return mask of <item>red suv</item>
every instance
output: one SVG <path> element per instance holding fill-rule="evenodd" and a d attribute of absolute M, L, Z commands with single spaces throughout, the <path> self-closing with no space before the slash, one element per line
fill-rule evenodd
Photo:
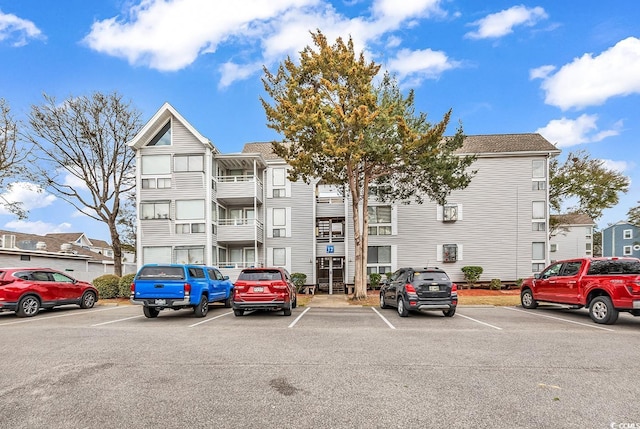
<path fill-rule="evenodd" d="M 235 316 L 242 316 L 246 310 L 283 310 L 285 316 L 290 316 L 292 309 L 297 306 L 297 302 L 296 289 L 287 270 L 280 268 L 248 268 L 242 270 L 234 285 L 234 292 L 232 305 Z"/>
<path fill-rule="evenodd" d="M 35 316 L 41 308 L 49 309 L 58 306 L 68 304 L 75 304 L 83 308 L 89 308 L 93 307 L 98 297 L 98 291 L 89 283 L 77 280 L 62 273 L 48 268 L 5 268 L 0 270 L 0 311 L 7 310 L 14 311 L 18 317 L 28 317 Z"/>

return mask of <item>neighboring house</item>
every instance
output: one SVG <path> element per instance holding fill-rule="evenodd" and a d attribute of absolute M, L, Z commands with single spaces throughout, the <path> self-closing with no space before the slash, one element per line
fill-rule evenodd
<path fill-rule="evenodd" d="M 20 233 L 12 231 L 0 230 L 0 267 L 47 267 L 69 272 L 71 276 L 81 280 L 90 281 L 99 276 L 106 274 L 112 274 L 114 269 L 113 258 L 98 253 L 68 241 L 65 237 L 61 237 L 57 234 L 40 235 Z M 124 274 L 134 272 L 137 268 L 135 264 L 123 264 L 123 270 Z"/>
<path fill-rule="evenodd" d="M 95 253 L 101 254 L 111 258 L 113 258 L 114 254 L 113 249 L 109 243 L 103 240 L 89 238 L 83 233 L 49 233 L 45 236 L 56 237 L 69 243 L 74 244 L 91 251 Z M 135 263 L 135 253 L 123 251 L 122 254 L 122 260 L 126 263 Z"/>
<path fill-rule="evenodd" d="M 331 292 L 343 290 L 345 283 L 353 283 L 354 269 L 353 223 L 348 196 L 344 198 L 335 187 L 318 183 L 290 182 L 287 178 L 287 164 L 271 152 L 271 143 L 248 143 L 241 153 L 221 154 L 211 142 L 197 131 L 169 104 L 165 103 L 129 144 L 136 151 L 138 224 L 138 265 L 156 262 L 187 262 L 217 265 L 232 278 L 244 266 L 282 266 L 290 271 L 307 274 L 307 283 L 317 284 Z M 432 202 L 421 204 L 383 204 L 375 201 L 376 188 L 371 190 L 372 198 L 369 216 L 368 272 L 389 272 L 403 266 L 442 266 L 455 281 L 463 281 L 462 266 L 478 265 L 484 268 L 483 278 L 513 281 L 539 271 L 548 264 L 548 159 L 560 151 L 538 134 L 505 135 L 467 136 L 459 154 L 476 154 L 477 159 L 472 168 L 478 172 L 467 189 L 453 192 L 444 208 Z"/>
<path fill-rule="evenodd" d="M 588 215 L 576 213 L 561 215 L 551 215 L 551 218 L 555 218 L 558 222 L 558 226 L 550 238 L 549 251 L 551 262 L 561 260 L 582 257 L 589 257 L 593 256 L 593 235 L 596 224 Z"/>
<path fill-rule="evenodd" d="M 625 221 L 620 221 L 603 229 L 602 234 L 602 240 L 603 256 L 608 257 L 632 256 L 640 258 L 640 227 Z"/>

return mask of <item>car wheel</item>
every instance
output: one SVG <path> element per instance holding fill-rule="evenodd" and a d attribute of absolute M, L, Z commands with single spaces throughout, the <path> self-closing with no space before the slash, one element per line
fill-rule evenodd
<path fill-rule="evenodd" d="M 194 309 L 194 313 L 196 317 L 204 317 L 207 315 L 208 311 L 208 300 L 206 296 L 202 295 L 199 303 Z"/>
<path fill-rule="evenodd" d="M 232 294 L 230 294 L 229 298 L 227 298 L 224 302 L 224 307 L 227 308 L 231 308 L 232 306 Z"/>
<path fill-rule="evenodd" d="M 16 315 L 19 317 L 30 317 L 35 316 L 39 312 L 40 306 L 40 302 L 37 297 L 33 296 L 25 296 L 20 300 L 16 309 Z"/>
<path fill-rule="evenodd" d="M 456 311 L 456 307 L 453 307 L 448 310 L 444 311 L 443 312 L 444 316 L 447 317 L 452 317 L 454 316 Z"/>
<path fill-rule="evenodd" d="M 159 312 L 160 311 L 155 308 L 149 307 L 144 306 L 146 307 L 143 307 L 143 312 L 146 318 L 155 318 L 158 316 Z"/>
<path fill-rule="evenodd" d="M 611 300 L 608 296 L 599 296 L 592 299 L 589 309 L 589 315 L 594 322 L 601 324 L 613 324 L 617 321 L 619 313 L 614 307 Z"/>
<path fill-rule="evenodd" d="M 292 305 L 292 308 L 297 308 L 297 294 L 296 295 L 295 293 L 294 298 Z"/>
<path fill-rule="evenodd" d="M 86 291 L 83 295 L 81 300 L 80 307 L 84 309 L 92 308 L 95 305 L 96 301 L 96 294 L 92 291 Z"/>
<path fill-rule="evenodd" d="M 535 309 L 538 305 L 538 303 L 533 297 L 532 291 L 529 289 L 524 289 L 521 293 L 521 303 L 523 308 L 530 309 Z"/>
<path fill-rule="evenodd" d="M 283 308 L 284 316 L 291 316 L 292 313 L 291 306 L 290 306 Z"/>
<path fill-rule="evenodd" d="M 244 310 L 242 309 L 234 309 L 234 315 L 237 317 L 243 316 L 244 312 Z"/>
<path fill-rule="evenodd" d="M 382 309 L 386 309 L 390 307 L 386 304 L 384 297 L 384 294 L 382 293 L 380 293 L 380 308 Z"/>
<path fill-rule="evenodd" d="M 407 317 L 409 313 L 404 303 L 404 301 L 402 297 L 401 296 L 398 300 L 397 305 L 397 310 L 400 317 Z"/>

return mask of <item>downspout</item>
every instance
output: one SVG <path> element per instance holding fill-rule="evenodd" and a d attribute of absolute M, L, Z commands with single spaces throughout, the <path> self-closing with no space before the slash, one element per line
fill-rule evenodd
<path fill-rule="evenodd" d="M 254 260 L 253 266 L 258 268 L 258 218 L 257 203 L 258 187 L 257 164 L 255 157 L 253 163 L 253 171 L 254 191 L 254 195 L 253 199 L 254 205 Z"/>

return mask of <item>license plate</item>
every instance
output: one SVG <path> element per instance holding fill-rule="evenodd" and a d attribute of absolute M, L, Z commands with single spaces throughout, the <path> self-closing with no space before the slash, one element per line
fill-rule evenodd
<path fill-rule="evenodd" d="M 253 290 L 253 292 L 261 292 L 259 293 L 263 292 L 263 287 L 254 287 Z"/>
<path fill-rule="evenodd" d="M 640 301 L 633 301 L 633 308 L 636 309 L 640 309 Z"/>
<path fill-rule="evenodd" d="M 166 305 L 166 300 L 164 299 L 155 299 L 155 304 L 158 305 Z"/>
<path fill-rule="evenodd" d="M 430 286 L 429 287 L 429 291 L 435 292 L 433 291 L 439 291 L 440 289 L 440 287 L 436 285 L 437 286 L 432 286 L 434 285 Z"/>

